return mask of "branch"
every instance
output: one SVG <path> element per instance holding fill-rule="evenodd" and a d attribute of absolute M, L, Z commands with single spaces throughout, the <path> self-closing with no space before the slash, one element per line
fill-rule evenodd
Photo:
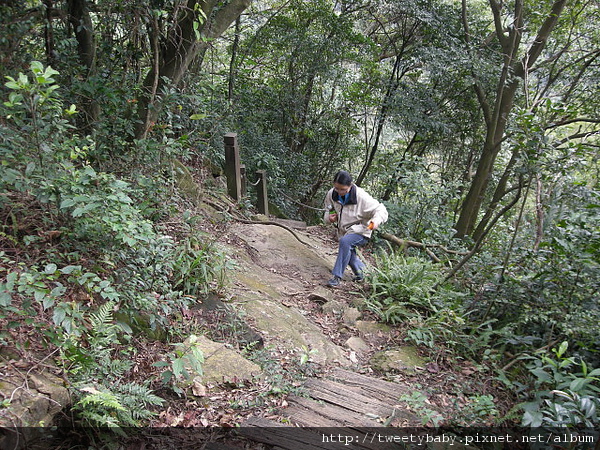
<path fill-rule="evenodd" d="M 595 119 L 583 117 L 579 118 L 566 119 L 561 121 L 559 121 L 554 123 L 547 126 L 546 130 L 552 129 L 571 124 L 581 122 L 587 123 L 600 124 L 600 119 Z"/>
<path fill-rule="evenodd" d="M 401 247 L 401 248 L 412 247 L 418 248 L 425 251 L 435 263 L 439 263 L 442 261 L 424 244 L 419 242 L 401 239 L 391 234 L 387 233 L 380 233 L 381 237 L 386 240 Z"/>
<path fill-rule="evenodd" d="M 496 35 L 499 40 L 503 49 L 508 42 L 508 38 L 505 34 L 504 28 L 502 24 L 501 11 L 501 5 L 495 0 L 490 0 L 489 3 L 493 14 L 494 24 L 496 31 Z"/>
<path fill-rule="evenodd" d="M 435 291 L 444 283 L 454 276 L 479 250 L 483 244 L 485 238 L 500 218 L 510 210 L 518 201 L 521 195 L 521 185 L 513 200 L 508 204 L 496 215 L 483 232 L 477 241 L 474 246 L 448 274 L 444 279 L 433 286 L 432 290 Z"/>
<path fill-rule="evenodd" d="M 550 34 L 555 27 L 567 1 L 568 0 L 557 0 L 553 5 L 551 10 L 539 30 L 534 42 L 525 56 L 523 57 L 522 62 L 515 70 L 516 76 L 523 77 L 524 73 L 533 66 L 544 48 Z"/>
<path fill-rule="evenodd" d="M 558 148 L 562 145 L 572 140 L 577 139 L 585 139 L 590 137 L 596 135 L 600 134 L 600 130 L 596 130 L 596 131 L 577 133 L 572 134 L 557 142 L 553 147 Z M 589 143 L 585 145 L 587 145 L 591 147 L 596 147 L 599 145 Z"/>

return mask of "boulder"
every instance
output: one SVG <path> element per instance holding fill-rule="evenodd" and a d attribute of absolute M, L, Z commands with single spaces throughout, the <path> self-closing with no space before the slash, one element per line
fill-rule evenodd
<path fill-rule="evenodd" d="M 384 373 L 393 372 L 397 372 L 409 374 L 414 374 L 418 368 L 423 368 L 426 364 L 425 360 L 418 355 L 416 348 L 408 346 L 394 349 L 381 351 L 375 354 L 370 360 L 370 364 L 373 369 Z"/>
<path fill-rule="evenodd" d="M 204 357 L 204 362 L 202 365 L 202 374 L 192 375 L 192 378 L 205 385 L 228 382 L 252 381 L 255 377 L 259 377 L 263 374 L 260 366 L 246 359 L 236 351 L 226 346 L 225 344 L 212 341 L 204 336 L 197 336 L 196 342 Z"/>

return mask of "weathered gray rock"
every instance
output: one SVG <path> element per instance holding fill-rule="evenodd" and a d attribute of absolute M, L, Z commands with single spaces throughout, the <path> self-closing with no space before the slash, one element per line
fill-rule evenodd
<path fill-rule="evenodd" d="M 260 366 L 246 359 L 237 352 L 229 348 L 225 344 L 215 342 L 203 336 L 197 336 L 196 340 L 198 347 L 202 352 L 204 357 L 204 362 L 202 366 L 202 374 L 193 374 L 192 378 L 205 385 L 212 384 L 216 384 L 231 381 L 252 381 L 255 377 L 259 377 L 263 374 Z"/>
<path fill-rule="evenodd" d="M 0 382 L 0 391 L 10 395 L 11 401 L 7 408 L 3 409 L 0 415 L 0 427 L 34 427 L 47 426 L 53 423 L 54 416 L 70 403 L 69 393 L 62 380 L 54 375 L 46 371 L 41 373 L 30 372 L 26 381 L 17 377 L 10 377 Z"/>
<path fill-rule="evenodd" d="M 396 349 L 381 351 L 375 354 L 370 360 L 371 367 L 375 370 L 383 372 L 398 372 L 410 374 L 415 373 L 418 368 L 424 367 L 426 363 L 424 359 L 419 356 L 415 348 L 407 346 L 408 347 L 401 347 Z"/>
<path fill-rule="evenodd" d="M 369 351 L 370 349 L 369 345 L 362 339 L 359 337 L 353 336 L 348 339 L 345 343 L 346 346 L 351 350 L 356 352 L 357 353 L 365 353 Z"/>
<path fill-rule="evenodd" d="M 343 322 L 347 325 L 351 326 L 355 326 L 357 322 L 357 321 L 362 315 L 362 313 L 356 308 L 346 308 L 344 312 L 343 313 Z"/>
<path fill-rule="evenodd" d="M 320 304 L 324 304 L 330 301 L 334 300 L 334 296 L 332 290 L 321 286 L 315 289 L 311 294 L 309 294 L 308 298 L 316 303 Z"/>
<path fill-rule="evenodd" d="M 388 325 L 374 321 L 363 321 L 359 320 L 355 322 L 355 326 L 360 333 L 365 336 L 371 335 L 375 335 L 381 333 L 387 333 L 392 329 Z"/>
<path fill-rule="evenodd" d="M 322 310 L 324 314 L 332 315 L 337 317 L 341 317 L 347 309 L 347 305 L 341 302 L 334 300 L 330 300 L 322 306 Z"/>
<path fill-rule="evenodd" d="M 246 317 L 251 318 L 256 329 L 260 330 L 264 337 L 266 342 L 270 341 L 294 353 L 304 348 L 311 351 L 311 360 L 319 364 L 324 364 L 330 362 L 337 362 L 346 367 L 351 362 L 346 358 L 344 350 L 333 342 L 314 324 L 307 319 L 297 308 L 285 306 L 276 301 L 265 298 L 255 298 L 247 297 L 245 302 L 241 303 L 240 307 L 246 312 Z"/>
<path fill-rule="evenodd" d="M 0 448 L 7 449 L 42 448 L 43 447 L 29 447 L 30 444 L 36 443 L 41 440 L 49 426 L 53 424 L 56 416 L 70 403 L 69 393 L 62 380 L 49 372 L 45 371 L 41 373 L 30 372 L 26 379 L 18 376 L 9 376 L 0 382 L 0 391 L 11 399 L 10 403 L 7 407 L 0 410 Z"/>

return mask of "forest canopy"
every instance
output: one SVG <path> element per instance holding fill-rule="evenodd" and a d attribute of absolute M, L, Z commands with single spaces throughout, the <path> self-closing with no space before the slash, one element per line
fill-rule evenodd
<path fill-rule="evenodd" d="M 489 1 L 405 0 L 5 0 L 0 2 L 0 160 L 1 264 L 0 305 L 5 319 L 17 309 L 31 315 L 37 301 L 65 334 L 75 333 L 86 306 L 60 300 L 70 285 L 133 309 L 153 310 L 155 300 L 210 292 L 225 266 L 222 259 L 207 257 L 204 279 L 177 256 L 190 246 L 162 235 L 155 226 L 177 207 L 169 203 L 176 185 L 171 162 L 176 159 L 209 179 L 223 171 L 223 134 L 236 132 L 248 175 L 264 169 L 268 175 L 270 201 L 279 216 L 318 224 L 323 198 L 336 171 L 343 168 L 387 206 L 391 216 L 375 245 L 382 252 L 378 282 L 390 288 L 400 285 L 396 275 L 411 266 L 436 271 L 435 280 L 417 288 L 420 298 L 398 291 L 391 298 L 374 289 L 367 303 L 385 322 L 414 321 L 412 337 L 431 349 L 438 343 L 494 367 L 509 390 L 525 386 L 524 373 L 541 394 L 526 408 L 525 425 L 567 420 L 543 409 L 549 395 L 549 360 L 524 357 L 568 341 L 569 359 L 563 346 L 554 356 L 565 361 L 561 382 L 569 381 L 571 399 L 589 398 L 598 405 L 597 373 L 585 368 L 600 365 L 600 193 L 598 185 L 600 148 L 600 5 L 594 0 Z M 160 259 L 167 268 L 151 283 L 149 268 Z M 598 415 L 583 411 L 580 423 L 598 423 Z M 177 299 L 159 306 L 168 315 L 177 308 Z M 525 368 L 521 373 L 509 372 L 518 361 Z M 185 282 L 186 276 L 201 277 L 199 284 Z M 60 236 L 59 246 L 45 246 Z"/>

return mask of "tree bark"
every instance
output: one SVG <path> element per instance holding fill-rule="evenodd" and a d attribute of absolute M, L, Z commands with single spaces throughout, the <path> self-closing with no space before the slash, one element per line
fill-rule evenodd
<path fill-rule="evenodd" d="M 96 62 L 96 47 L 93 34 L 94 29 L 89 10 L 86 0 L 68 0 L 69 21 L 72 26 L 78 45 L 78 52 L 80 61 L 86 68 L 88 72 L 88 76 L 95 72 Z"/>
<path fill-rule="evenodd" d="M 179 11 L 174 12 L 179 15 L 173 19 L 174 25 L 162 41 L 159 61 L 156 70 L 149 71 L 144 81 L 141 98 L 138 103 L 138 123 L 136 129 L 136 138 L 144 139 L 152 126 L 158 119 L 162 104 L 161 91 L 165 84 L 165 79 L 174 86 L 179 86 L 191 63 L 205 51 L 208 45 L 207 40 L 219 37 L 241 14 L 250 4 L 252 0 L 232 0 L 228 1 L 206 0 L 188 0 L 186 6 Z M 201 16 L 196 10 L 197 6 L 201 8 L 202 14 L 206 17 L 201 26 L 195 29 L 193 23 L 202 21 Z M 197 30 L 200 34 L 200 40 L 196 35 Z"/>
<path fill-rule="evenodd" d="M 565 6 L 567 0 L 556 0 L 539 30 L 535 39 L 526 53 L 521 59 L 517 60 L 521 44 L 521 31 L 524 27 L 523 8 L 523 0 L 515 0 L 514 13 L 514 22 L 507 32 L 503 28 L 501 13 L 501 4 L 494 0 L 490 0 L 490 6 L 493 14 L 496 31 L 496 36 L 501 46 L 504 57 L 503 67 L 497 86 L 495 98 L 492 102 L 488 101 L 482 88 L 476 83 L 475 90 L 486 121 L 487 132 L 479 163 L 468 192 L 463 202 L 458 220 L 455 226 L 456 232 L 456 237 L 464 237 L 473 233 L 477 223 L 479 213 L 484 202 L 489 183 L 494 171 L 494 164 L 501 149 L 501 144 L 505 134 L 508 118 L 513 106 L 516 92 L 521 80 L 538 59 Z M 468 35 L 468 28 L 464 31 Z"/>
<path fill-rule="evenodd" d="M 365 178 L 371 166 L 378 149 L 383 129 L 388 117 L 391 100 L 395 94 L 399 85 L 400 78 L 399 73 L 400 69 L 401 55 L 397 54 L 395 60 L 394 65 L 388 82 L 388 86 L 378 114 L 376 134 L 375 135 L 375 141 L 369 150 L 368 149 L 364 164 L 356 180 L 356 184 L 360 186 Z"/>
<path fill-rule="evenodd" d="M 53 0 L 42 0 L 45 8 L 45 16 L 46 20 L 44 33 L 45 37 L 45 48 L 47 65 L 51 66 L 55 66 L 55 45 L 53 25 L 52 8 L 53 10 Z"/>
<path fill-rule="evenodd" d="M 68 6 L 69 22 L 73 28 L 73 31 L 78 44 L 78 54 L 80 62 L 86 69 L 86 78 L 92 77 L 96 72 L 96 43 L 94 37 L 94 29 L 90 14 L 89 8 L 86 0 L 68 0 Z M 85 113 L 85 117 L 84 132 L 89 132 L 100 117 L 100 106 L 95 98 L 84 98 L 82 104 L 82 108 Z"/>

